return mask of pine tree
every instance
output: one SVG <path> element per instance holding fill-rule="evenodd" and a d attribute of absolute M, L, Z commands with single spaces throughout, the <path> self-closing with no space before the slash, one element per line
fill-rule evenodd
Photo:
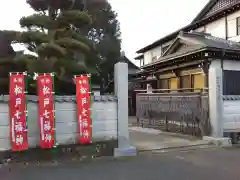
<path fill-rule="evenodd" d="M 90 15 L 85 11 L 83 1 L 79 0 L 27 0 L 27 2 L 36 13 L 26 17 L 22 17 L 20 20 L 20 26 L 26 30 L 22 32 L 10 31 L 6 32 L 12 39 L 12 43 L 23 43 L 26 47 L 34 55 L 24 55 L 20 58 L 25 61 L 27 65 L 27 69 L 29 73 L 38 72 L 55 72 L 59 80 L 64 81 L 71 81 L 72 76 L 73 74 L 88 73 L 96 73 L 97 71 L 96 66 L 98 58 L 99 59 L 95 49 L 93 44 L 89 41 L 87 37 L 76 31 L 76 29 L 80 29 L 89 26 L 92 22 Z"/>
<path fill-rule="evenodd" d="M 110 3 L 106 2 L 101 5 L 101 8 L 99 8 L 99 4 L 90 3 L 86 4 L 88 12 L 91 15 L 93 23 L 85 29 L 85 34 L 95 45 L 96 49 L 100 56 L 102 60 L 98 64 L 98 69 L 100 76 L 94 76 L 93 81 L 104 83 L 104 90 L 107 90 L 108 86 L 113 83 L 113 77 L 114 73 L 113 72 L 114 64 L 118 62 L 120 59 L 121 43 L 121 39 L 120 24 L 117 18 L 117 13 L 113 11 Z"/>
<path fill-rule="evenodd" d="M 11 41 L 7 36 L 6 37 L 4 32 L 0 32 L 0 93 L 3 94 L 8 94 L 9 90 L 9 72 L 21 72 L 25 70 L 25 63 L 22 62 L 16 59 L 18 58 L 15 57 L 19 57 L 22 56 L 23 52 L 22 51 L 16 52 L 13 49 L 11 45 Z"/>

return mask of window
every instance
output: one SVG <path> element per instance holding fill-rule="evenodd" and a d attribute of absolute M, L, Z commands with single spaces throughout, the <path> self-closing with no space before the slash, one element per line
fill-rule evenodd
<path fill-rule="evenodd" d="M 240 18 L 239 16 L 236 20 L 236 29 L 237 27 L 236 31 L 237 29 L 237 35 L 240 35 Z"/>
<path fill-rule="evenodd" d="M 239 81 L 240 71 L 226 70 L 224 70 L 223 79 L 223 95 L 240 95 L 240 88 Z"/>

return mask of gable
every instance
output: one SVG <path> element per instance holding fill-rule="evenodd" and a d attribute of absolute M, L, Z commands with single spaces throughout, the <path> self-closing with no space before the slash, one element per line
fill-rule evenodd
<path fill-rule="evenodd" d="M 169 47 L 169 49 L 165 52 L 163 56 L 170 55 L 170 54 L 174 54 L 176 52 L 186 49 L 187 45 L 185 43 L 177 42 L 178 43 L 173 46 L 175 47 L 171 46 L 173 47 Z"/>
<path fill-rule="evenodd" d="M 224 10 L 235 5 L 240 3 L 239 0 L 210 0 L 208 3 L 194 19 L 192 22 L 192 23 L 196 23 L 195 22 L 210 16 L 216 13 Z"/>
<path fill-rule="evenodd" d="M 200 45 L 196 43 L 197 44 L 187 41 L 186 41 L 180 38 L 177 38 L 169 47 L 163 55 L 164 56 L 165 56 L 176 53 L 181 52 L 187 51 Z"/>
<path fill-rule="evenodd" d="M 180 44 L 175 50 L 175 52 L 182 51 L 189 47 L 191 45 L 187 44 L 180 43 Z"/>

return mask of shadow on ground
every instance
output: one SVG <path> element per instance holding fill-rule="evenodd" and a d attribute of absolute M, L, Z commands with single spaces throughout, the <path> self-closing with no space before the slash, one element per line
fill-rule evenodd
<path fill-rule="evenodd" d="M 210 180 L 214 179 L 223 180 L 229 179 L 234 180 L 238 180 L 240 176 L 240 170 L 239 172 L 240 162 L 239 149 L 234 148 L 230 150 L 224 149 L 202 149 L 191 151 L 177 151 L 165 153 L 157 153 L 153 154 L 148 152 L 142 153 L 137 157 L 120 159 L 117 160 L 112 158 L 108 159 L 104 158 L 85 162 L 80 162 L 78 161 L 69 163 L 55 164 L 48 164 L 36 166 L 31 165 L 27 166 L 21 166 L 3 167 L 0 169 L 1 179 L 8 180 L 22 179 L 27 180 L 66 180 L 64 179 L 73 180 L 77 180 L 81 179 L 88 180 L 136 180 L 157 180 L 161 179 L 168 180 L 185 180 L 189 179 L 200 180 Z"/>

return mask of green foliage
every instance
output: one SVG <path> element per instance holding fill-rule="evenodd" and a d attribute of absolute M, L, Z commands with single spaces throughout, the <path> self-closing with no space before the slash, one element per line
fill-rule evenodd
<path fill-rule="evenodd" d="M 53 25 L 54 21 L 50 19 L 47 15 L 39 14 L 35 14 L 31 15 L 27 17 L 23 17 L 20 19 L 20 23 L 21 27 L 30 29 L 39 28 L 44 29 L 42 28 L 47 29 L 49 29 L 54 26 Z"/>
<path fill-rule="evenodd" d="M 3 65 L 10 68 L 5 72 L 16 71 L 27 71 L 32 74 L 35 72 L 55 72 L 57 78 L 56 83 L 57 91 L 62 93 L 75 92 L 72 80 L 73 75 L 84 73 L 93 73 L 93 83 L 99 84 L 101 78 L 104 78 L 106 85 L 112 80 L 113 74 L 113 65 L 119 60 L 120 54 L 120 29 L 119 23 L 116 19 L 117 15 L 111 8 L 110 4 L 104 0 L 100 1 L 90 0 L 27 0 L 27 3 L 37 12 L 27 17 L 22 17 L 19 22 L 24 31 L 0 31 L 8 40 L 7 44 L 16 43 L 24 44 L 27 49 L 35 55 L 28 55 L 21 53 L 10 55 L 6 52 L 3 58 L 0 57 L 0 71 Z M 35 82 L 30 79 L 31 89 L 35 93 Z M 2 76 L 0 72 L 0 86 Z M 83 1 L 86 3 L 84 9 Z M 5 84 L 7 82 L 5 78 Z"/>
<path fill-rule="evenodd" d="M 88 39 L 82 34 L 76 32 L 75 29 L 80 29 L 91 24 L 92 22 L 90 15 L 86 12 L 74 9 L 71 7 L 75 6 L 76 1 L 56 0 L 29 0 L 28 2 L 37 13 L 20 19 L 20 26 L 26 30 L 22 32 L 11 31 L 5 32 L 11 39 L 12 43 L 20 43 L 25 45 L 29 51 L 30 51 L 37 56 L 26 55 L 28 56 L 22 55 L 20 59 L 26 63 L 27 71 L 31 73 L 38 72 L 55 72 L 57 78 L 64 83 L 64 81 L 72 81 L 72 79 L 68 78 L 74 71 L 78 74 L 83 73 L 96 73 L 96 66 L 98 59 L 96 58 L 94 63 L 92 62 L 88 63 L 86 55 L 87 56 L 94 47 Z M 76 60 L 76 54 L 79 54 L 80 52 L 82 59 Z"/>
<path fill-rule="evenodd" d="M 83 52 L 88 52 L 90 51 L 90 47 L 86 44 L 78 40 L 66 37 L 56 40 L 56 43 L 63 47 L 64 47 L 70 50 L 81 50 Z"/>
<path fill-rule="evenodd" d="M 92 20 L 88 13 L 79 11 L 80 10 L 67 10 L 69 11 L 64 11 L 60 13 L 59 17 L 57 19 L 61 22 L 66 26 L 70 24 L 74 25 L 76 27 L 82 28 L 83 26 L 90 25 L 92 22 Z"/>
<path fill-rule="evenodd" d="M 9 72 L 21 72 L 25 70 L 26 66 L 25 62 L 23 60 L 16 58 L 20 56 L 21 56 L 22 52 L 16 52 L 18 53 L 11 54 L 7 54 L 3 57 L 0 58 L 0 90 L 1 94 L 8 94 L 9 78 Z"/>
<path fill-rule="evenodd" d="M 92 18 L 94 22 L 85 30 L 86 34 L 89 38 L 95 44 L 96 50 L 101 56 L 103 61 L 101 61 L 98 65 L 99 72 L 101 77 L 94 77 L 96 81 L 100 81 L 100 78 L 104 80 L 105 91 L 108 90 L 109 85 L 113 82 L 113 77 L 114 73 L 113 72 L 114 64 L 120 60 L 121 40 L 120 38 L 121 34 L 120 29 L 120 25 L 117 19 L 117 14 L 113 11 L 111 5 L 106 2 L 104 7 L 100 9 L 94 4 L 88 4 L 88 11 Z"/>

